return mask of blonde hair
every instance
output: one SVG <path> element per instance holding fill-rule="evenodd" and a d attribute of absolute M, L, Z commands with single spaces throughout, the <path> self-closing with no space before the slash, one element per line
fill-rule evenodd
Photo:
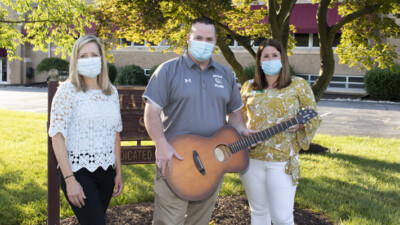
<path fill-rule="evenodd" d="M 262 42 L 259 47 L 256 56 L 256 60 L 255 73 L 254 82 L 252 88 L 256 90 L 260 90 L 264 89 L 268 87 L 268 83 L 265 77 L 265 75 L 261 67 L 261 63 L 260 61 L 263 49 L 268 46 L 274 47 L 279 51 L 281 55 L 282 69 L 276 82 L 273 86 L 279 89 L 285 88 L 291 84 L 291 78 L 289 65 L 288 58 L 286 51 L 282 44 L 278 41 L 273 39 L 267 39 Z"/>
<path fill-rule="evenodd" d="M 68 80 L 73 84 L 78 92 L 81 91 L 86 92 L 87 88 L 82 76 L 78 74 L 77 67 L 78 54 L 81 48 L 85 45 L 92 42 L 96 44 L 100 53 L 102 65 L 101 73 L 97 77 L 97 81 L 102 91 L 106 95 L 111 95 L 113 92 L 112 86 L 108 76 L 107 63 L 105 59 L 105 53 L 104 48 L 99 38 L 93 35 L 84 35 L 77 39 L 73 47 L 71 56 L 70 60 L 69 71 L 69 76 Z"/>

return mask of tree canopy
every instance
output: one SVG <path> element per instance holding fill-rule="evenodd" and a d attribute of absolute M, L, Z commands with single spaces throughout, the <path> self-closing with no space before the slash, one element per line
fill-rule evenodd
<path fill-rule="evenodd" d="M 119 41 L 122 37 L 128 41 L 139 42 L 146 40 L 150 50 L 154 50 L 150 43 L 157 44 L 164 41 L 171 47 L 163 51 L 173 51 L 181 53 L 186 46 L 186 37 L 192 20 L 196 17 L 206 15 L 215 21 L 218 34 L 217 46 L 233 69 L 242 84 L 248 78 L 241 64 L 237 61 L 234 54 L 228 45 L 231 39 L 235 40 L 255 58 L 255 52 L 252 47 L 252 41 L 262 38 L 273 38 L 282 42 L 286 47 L 289 53 L 294 46 L 295 40 L 291 33 L 295 33 L 295 27 L 289 24 L 290 16 L 297 0 L 269 0 L 263 1 L 241 0 L 198 0 L 194 1 L 178 0 L 95 0 L 92 5 L 83 0 L 23 0 L 19 1 L 7 0 L 0 0 L 0 23 L 0 48 L 7 48 L 10 58 L 16 57 L 16 47 L 20 44 L 29 43 L 35 46 L 35 50 L 47 51 L 48 44 L 53 43 L 56 47 L 56 54 L 61 54 L 64 58 L 76 39 L 86 28 L 96 24 L 96 33 L 105 40 L 106 47 L 111 48 L 122 47 Z M 335 50 L 339 57 L 341 63 L 369 69 L 375 66 L 383 67 L 392 67 L 397 55 L 394 45 L 386 41 L 387 38 L 400 38 L 400 27 L 396 20 L 400 18 L 400 1 L 394 0 L 312 0 L 313 4 L 318 3 L 317 19 L 320 50 L 320 75 L 317 81 L 313 86 L 314 93 L 319 101 L 328 86 L 333 75 L 335 62 L 334 57 L 333 41 L 337 32 L 342 31 L 341 41 Z M 340 21 L 330 26 L 327 22 L 327 10 L 338 5 L 338 13 L 343 17 Z M 268 16 L 268 25 L 264 20 Z"/>
<path fill-rule="evenodd" d="M 364 68 L 369 69 L 376 65 L 382 68 L 389 67 L 393 69 L 394 61 L 397 57 L 396 46 L 384 39 L 389 38 L 400 38 L 400 25 L 396 22 L 396 18 L 400 18 L 400 2 L 397 0 L 345 0 L 341 1 L 337 0 L 313 0 L 313 3 L 319 3 L 317 14 L 318 32 L 320 47 L 320 70 L 319 77 L 312 88 L 317 100 L 319 100 L 328 87 L 334 73 L 335 60 L 334 59 L 334 51 L 332 47 L 335 34 L 339 31 L 342 31 L 341 41 L 336 50 L 340 60 L 339 63 L 347 64 L 350 66 L 356 66 L 360 69 Z M 328 25 L 327 20 L 327 9 L 333 7 L 338 4 L 338 11 L 342 18 L 340 21 L 332 25 Z"/>
<path fill-rule="evenodd" d="M 251 9 L 250 1 L 242 1 L 220 0 L 213 1 L 205 0 L 192 1 L 178 0 L 135 0 L 127 2 L 123 0 L 98 0 L 96 17 L 99 25 L 97 30 L 99 35 L 104 39 L 109 40 L 110 48 L 114 45 L 119 45 L 118 38 L 123 38 L 128 41 L 139 42 L 147 41 L 156 44 L 166 39 L 166 44 L 172 46 L 167 51 L 172 50 L 180 54 L 187 45 L 186 38 L 192 20 L 197 17 L 205 15 L 213 19 L 216 23 L 218 39 L 217 45 L 236 73 L 241 82 L 247 80 L 242 67 L 237 61 L 232 51 L 228 46 L 231 38 L 235 40 L 240 44 L 254 56 L 255 54 L 251 45 L 250 39 L 256 39 L 262 37 L 271 37 L 271 33 L 268 24 L 260 22 L 265 18 L 266 10 L 263 8 L 256 10 Z M 152 49 L 149 43 L 148 48 Z M 113 29 L 112 33 L 108 32 Z"/>
<path fill-rule="evenodd" d="M 78 36 L 85 33 L 85 27 L 91 27 L 95 17 L 90 13 L 93 11 L 93 5 L 88 3 L 84 0 L 22 0 L 18 1 L 10 0 L 0 0 L 0 48 L 6 48 L 10 59 L 19 58 L 16 53 L 18 45 L 28 43 L 32 44 L 35 50 L 47 52 L 49 43 L 53 43 L 56 47 L 56 54 L 60 54 L 65 58 L 68 50 L 70 50 Z"/>

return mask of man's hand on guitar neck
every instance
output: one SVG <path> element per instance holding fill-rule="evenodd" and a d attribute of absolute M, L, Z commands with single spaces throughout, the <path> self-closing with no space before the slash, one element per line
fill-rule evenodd
<path fill-rule="evenodd" d="M 160 169 L 161 172 L 163 177 L 165 176 L 165 171 L 166 167 L 168 167 L 171 173 L 172 169 L 172 157 L 175 157 L 180 160 L 184 160 L 183 159 L 168 142 L 166 142 L 156 146 L 156 165 L 158 169 Z"/>
<path fill-rule="evenodd" d="M 258 130 L 254 130 L 247 128 L 246 128 L 240 132 L 242 136 L 242 137 L 246 137 L 259 132 Z M 261 142 L 263 141 L 259 141 L 256 143 L 251 145 L 250 147 L 256 147 L 256 145 L 263 143 Z"/>

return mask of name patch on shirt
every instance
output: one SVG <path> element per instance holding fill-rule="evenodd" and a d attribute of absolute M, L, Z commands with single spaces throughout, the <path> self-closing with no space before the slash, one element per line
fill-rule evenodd
<path fill-rule="evenodd" d="M 264 90 L 255 90 L 251 91 L 252 94 L 259 93 L 264 93 Z"/>
<path fill-rule="evenodd" d="M 220 88 L 224 88 L 223 84 L 223 80 L 221 79 L 224 78 L 220 75 L 213 75 L 214 81 L 214 86 Z"/>

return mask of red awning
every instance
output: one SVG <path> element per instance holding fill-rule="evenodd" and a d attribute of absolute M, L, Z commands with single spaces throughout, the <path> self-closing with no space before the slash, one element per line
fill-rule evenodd
<path fill-rule="evenodd" d="M 290 24 L 295 25 L 296 27 L 297 33 L 318 33 L 318 30 L 316 16 L 318 4 L 296 4 L 292 12 L 290 19 Z M 334 8 L 328 9 L 327 14 L 327 21 L 329 26 L 333 25 L 340 21 L 342 17 L 338 13 L 338 3 Z"/>
<path fill-rule="evenodd" d="M 0 48 L 0 57 L 7 57 L 7 50 L 4 48 Z"/>
<path fill-rule="evenodd" d="M 290 20 L 290 24 L 295 26 L 298 33 L 318 33 L 318 29 L 317 24 L 316 15 L 318 4 L 296 4 L 291 14 Z M 335 24 L 341 20 L 341 16 L 338 13 L 338 3 L 334 8 L 328 9 L 327 16 L 328 25 L 332 25 Z M 251 8 L 254 10 L 259 9 L 264 6 L 257 5 L 253 5 Z M 268 24 L 268 17 L 265 17 L 264 22 Z"/>

